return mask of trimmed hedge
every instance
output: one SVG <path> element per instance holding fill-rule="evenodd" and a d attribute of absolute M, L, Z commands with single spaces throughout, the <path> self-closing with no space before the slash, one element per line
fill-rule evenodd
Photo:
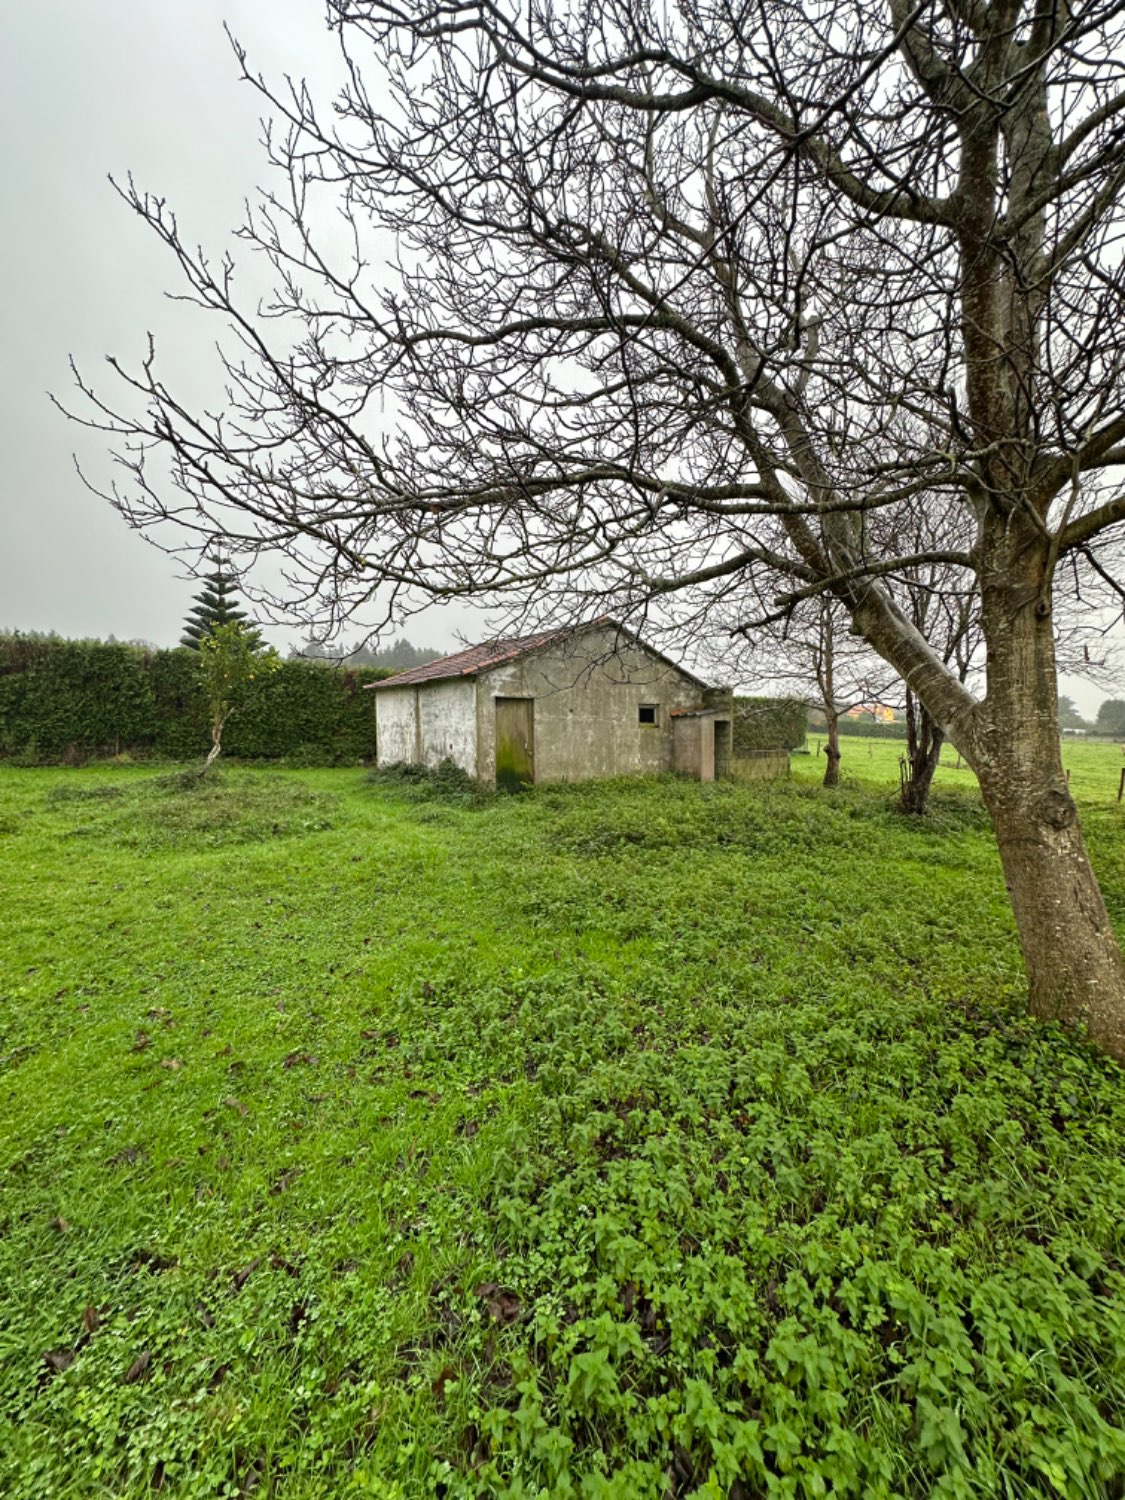
<path fill-rule="evenodd" d="M 858 737 L 905 741 L 906 737 L 906 725 L 904 720 L 888 723 L 866 720 L 850 719 L 842 715 L 837 726 L 840 737 Z M 812 727 L 813 734 L 827 735 L 827 728 L 823 724 Z"/>
<path fill-rule="evenodd" d="M 0 756 L 32 762 L 78 761 L 112 753 L 155 754 L 182 760 L 205 754 L 210 742 L 208 712 L 198 678 L 198 653 L 182 648 L 148 651 L 124 644 L 0 635 Z M 248 759 L 298 758 L 310 763 L 356 762 L 374 757 L 374 703 L 362 686 L 392 674 L 384 669 L 333 667 L 316 662 L 292 660 L 247 687 L 245 699 L 223 735 L 225 753 Z"/>
<path fill-rule="evenodd" d="M 791 751 L 803 744 L 808 730 L 808 708 L 805 703 L 790 699 L 736 696 L 734 700 L 733 751 L 735 755 L 746 751 L 783 748 Z"/>

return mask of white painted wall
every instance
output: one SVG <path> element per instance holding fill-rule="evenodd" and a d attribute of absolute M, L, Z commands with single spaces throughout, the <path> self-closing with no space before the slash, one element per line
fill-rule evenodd
<path fill-rule="evenodd" d="M 412 763 L 417 759 L 415 704 L 415 691 L 412 686 L 372 690 L 375 698 L 376 722 L 376 763 L 382 766 L 398 763 Z"/>
<path fill-rule="evenodd" d="M 476 685 L 473 679 L 455 679 L 450 681 L 418 685 L 418 700 L 421 728 L 422 760 L 428 766 L 434 767 L 447 758 L 473 776 L 477 774 L 476 708 Z"/>
<path fill-rule="evenodd" d="M 474 777 L 477 773 L 476 732 L 476 690 L 474 680 L 457 679 L 448 681 L 374 690 L 376 698 L 376 757 L 379 765 L 407 762 L 435 767 L 443 760 L 450 759 Z"/>

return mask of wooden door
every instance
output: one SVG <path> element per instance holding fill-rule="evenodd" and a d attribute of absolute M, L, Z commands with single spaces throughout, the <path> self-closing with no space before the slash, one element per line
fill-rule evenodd
<path fill-rule="evenodd" d="M 496 721 L 496 786 L 515 792 L 534 782 L 534 700 L 529 698 L 506 698 L 497 697 L 495 701 Z"/>

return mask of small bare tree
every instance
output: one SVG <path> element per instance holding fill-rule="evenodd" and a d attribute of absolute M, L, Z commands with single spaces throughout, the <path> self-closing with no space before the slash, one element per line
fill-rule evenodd
<path fill-rule="evenodd" d="M 910 613 L 916 627 L 938 645 L 943 663 L 956 671 L 959 681 L 964 684 L 974 663 L 974 646 L 979 645 L 979 632 L 975 630 L 970 601 L 963 596 L 935 593 L 924 586 L 912 592 Z M 941 724 L 907 683 L 905 692 L 906 751 L 901 763 L 900 811 L 909 815 L 922 815 L 927 811 L 930 792 L 945 741 L 945 732 Z"/>
<path fill-rule="evenodd" d="M 707 640 L 696 643 L 712 674 L 720 679 L 753 684 L 756 691 L 801 702 L 824 717 L 825 729 L 823 786 L 839 785 L 841 757 L 839 722 L 849 710 L 870 702 L 884 700 L 896 678 L 864 642 L 849 631 L 850 619 L 841 605 L 827 594 L 806 600 L 783 619 L 745 634 L 728 629 L 721 611 L 712 616 L 716 632 Z"/>
<path fill-rule="evenodd" d="M 635 623 L 697 626 L 711 607 L 741 599 L 743 624 L 784 618 L 807 599 L 830 595 L 975 770 L 996 832 L 1037 1015 L 1082 1023 L 1106 1049 L 1125 1057 L 1125 969 L 1061 767 L 1056 696 L 1056 609 L 1073 586 L 1121 595 L 1111 545 L 1125 515 L 1125 261 L 1120 248 L 1120 200 L 1125 187 L 1125 0 L 809 0 L 804 6 L 571 0 L 329 0 L 346 63 L 342 91 L 327 116 L 301 86 L 265 93 L 275 118 L 269 148 L 281 182 L 252 212 L 242 233 L 278 273 L 273 302 L 241 304 L 230 269 L 191 249 L 165 203 L 128 186 L 124 194 L 178 260 L 190 296 L 231 326 L 223 409 L 193 409 L 163 382 L 152 351 L 112 400 L 84 387 L 127 472 L 114 501 L 134 526 L 177 523 L 199 538 L 223 535 L 235 556 L 281 551 L 294 602 L 332 617 L 380 599 L 399 616 L 424 600 L 477 595 L 531 619 L 558 620 L 609 606 Z M 987 652 L 982 694 L 972 692 L 898 601 L 894 582 L 936 562 L 970 577 Z M 957 518 L 967 542 L 915 551 L 897 546 L 918 511 Z M 393 237 L 399 254 L 386 272 L 371 269 Z"/>
<path fill-rule="evenodd" d="M 826 731 L 824 787 L 833 787 L 839 784 L 841 755 L 839 744 L 839 718 L 848 705 L 840 701 L 840 675 L 838 669 L 837 637 L 839 632 L 842 612 L 829 595 L 823 595 L 816 601 L 817 606 L 811 627 L 803 642 L 804 650 L 797 653 L 808 657 L 819 698 L 819 705 L 825 716 Z M 798 644 L 796 640 L 790 640 L 790 649 Z"/>
<path fill-rule="evenodd" d="M 904 570 L 902 575 L 887 584 L 893 598 L 945 667 L 963 687 L 972 675 L 981 675 L 983 642 L 978 593 L 972 573 L 946 561 L 932 560 Z M 930 792 L 946 738 L 943 725 L 907 680 L 904 685 L 906 751 L 901 761 L 900 810 L 906 815 L 922 815 L 927 811 Z M 970 551 L 973 537 L 959 512 L 948 513 L 941 507 L 918 506 L 894 518 L 908 533 L 894 541 L 896 551 Z"/>

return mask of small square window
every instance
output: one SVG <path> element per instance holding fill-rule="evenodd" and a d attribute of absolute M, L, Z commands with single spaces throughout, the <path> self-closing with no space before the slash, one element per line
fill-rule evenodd
<path fill-rule="evenodd" d="M 658 705 L 648 704 L 640 704 L 638 712 L 638 721 L 640 725 L 656 726 L 658 723 Z"/>

